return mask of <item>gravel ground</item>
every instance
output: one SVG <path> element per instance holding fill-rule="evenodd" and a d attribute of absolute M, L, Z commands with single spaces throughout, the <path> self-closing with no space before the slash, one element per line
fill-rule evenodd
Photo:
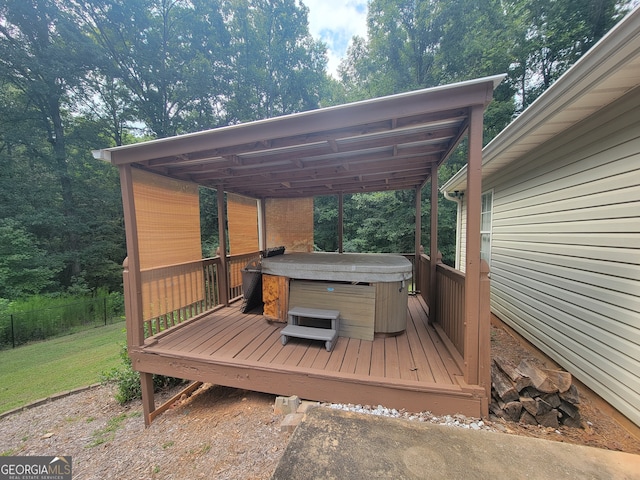
<path fill-rule="evenodd" d="M 190 478 L 243 479 L 270 479 L 291 435 L 279 429 L 284 416 L 274 414 L 275 396 L 204 384 L 192 397 L 181 399 L 168 411 L 156 419 L 148 429 L 144 427 L 140 401 L 123 407 L 116 403 L 111 386 L 100 386 L 0 418 L 0 455 L 72 455 L 74 479 L 122 478 L 127 479 L 183 479 Z M 584 421 L 584 428 L 561 427 L 557 430 L 516 424 L 493 417 L 481 420 L 458 415 L 434 416 L 428 412 L 414 413 L 388 409 L 383 406 L 349 405 L 332 404 L 324 406 L 421 422 L 428 422 L 462 428 L 481 429 L 542 438 L 640 454 L 640 441 L 621 427 L 587 395 L 581 395 L 580 411 Z M 493 328 L 492 344 L 495 351 L 515 361 L 525 357 L 541 362 L 503 330 Z M 174 395 L 179 388 L 157 396 L 160 402 Z"/>
<path fill-rule="evenodd" d="M 171 479 L 204 478 L 229 479 L 262 479 L 270 477 L 288 442 L 289 434 L 280 432 L 281 417 L 273 415 L 274 396 L 208 385 L 204 385 L 196 394 L 176 404 L 174 408 L 157 418 L 148 429 L 144 427 L 140 401 L 123 407 L 115 401 L 111 387 L 103 386 L 73 395 L 0 419 L 0 453 L 6 455 L 72 455 L 74 479 L 98 479 L 111 478 L 134 479 Z M 166 392 L 167 399 L 174 392 Z"/>

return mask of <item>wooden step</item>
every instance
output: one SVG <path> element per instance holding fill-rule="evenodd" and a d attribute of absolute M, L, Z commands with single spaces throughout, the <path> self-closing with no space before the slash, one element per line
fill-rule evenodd
<path fill-rule="evenodd" d="M 323 319 L 334 320 L 339 317 L 339 311 L 335 310 L 330 310 L 313 308 L 301 307 L 294 307 L 288 311 L 288 316 L 304 317 L 308 318 Z"/>
<path fill-rule="evenodd" d="M 281 339 L 282 345 L 286 345 L 289 337 L 301 338 L 315 340 L 320 340 L 325 342 L 325 347 L 327 351 L 331 351 L 337 338 L 337 330 L 331 329 L 312 327 L 308 327 L 296 325 L 287 325 L 281 332 Z"/>

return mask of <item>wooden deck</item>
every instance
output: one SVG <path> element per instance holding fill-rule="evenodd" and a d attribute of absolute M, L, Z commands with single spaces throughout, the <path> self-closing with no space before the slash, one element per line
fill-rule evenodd
<path fill-rule="evenodd" d="M 285 324 L 268 322 L 260 313 L 244 314 L 239 311 L 239 304 L 210 313 L 175 327 L 148 340 L 144 347 L 130 351 L 136 369 L 143 372 L 156 373 L 278 395 L 297 395 L 303 399 L 345 403 L 377 405 L 417 412 L 428 410 L 435 414 L 462 414 L 481 417 L 483 402 L 487 402 L 485 390 L 477 386 L 466 385 L 452 345 L 427 323 L 427 315 L 422 302 L 416 297 L 409 297 L 407 332 L 394 337 L 379 338 L 369 341 L 340 337 L 331 352 L 327 352 L 323 342 L 291 338 L 283 347 L 279 333 Z"/>

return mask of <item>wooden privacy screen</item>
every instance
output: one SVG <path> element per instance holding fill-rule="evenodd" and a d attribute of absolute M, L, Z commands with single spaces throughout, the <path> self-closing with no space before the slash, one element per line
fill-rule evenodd
<path fill-rule="evenodd" d="M 191 183 L 172 179 L 153 174 L 137 169 L 133 169 L 133 189 L 142 282 L 143 314 L 145 320 L 169 313 L 202 300 L 204 296 L 199 205 L 198 185 Z"/>
<path fill-rule="evenodd" d="M 258 229 L 258 211 L 256 199 L 251 198 L 235 194 L 227 193 L 227 217 L 229 237 L 230 255 L 236 255 L 256 252 L 259 250 Z"/>
<path fill-rule="evenodd" d="M 266 204 L 266 230 L 267 248 L 285 246 L 287 252 L 313 252 L 314 238 L 314 208 L 313 197 L 308 198 L 299 198 L 283 199 L 279 198 L 267 199 Z"/>

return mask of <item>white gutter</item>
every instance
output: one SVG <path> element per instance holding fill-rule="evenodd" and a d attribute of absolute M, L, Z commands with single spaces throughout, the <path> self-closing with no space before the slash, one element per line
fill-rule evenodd
<path fill-rule="evenodd" d="M 110 162 L 111 160 L 111 152 L 105 149 L 100 149 L 102 150 L 92 150 L 93 159 L 106 161 Z"/>

